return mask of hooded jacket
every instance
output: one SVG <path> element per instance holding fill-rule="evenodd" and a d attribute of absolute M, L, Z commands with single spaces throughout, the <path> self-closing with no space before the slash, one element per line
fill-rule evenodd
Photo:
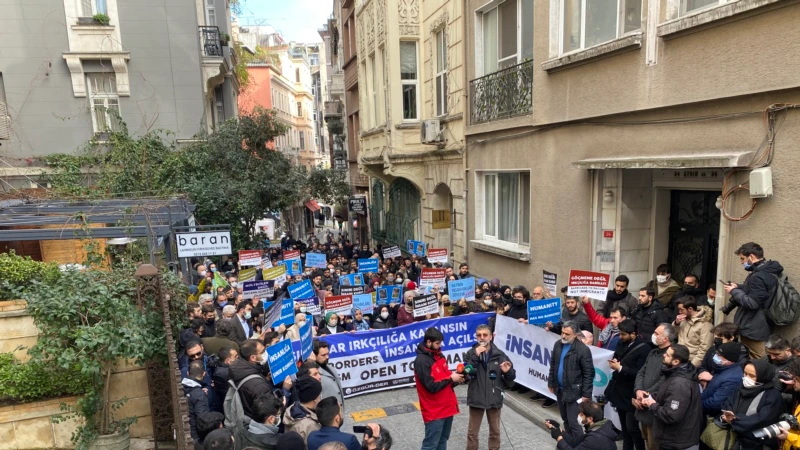
<path fill-rule="evenodd" d="M 564 433 L 562 440 L 558 441 L 557 446 L 557 450 L 617 450 L 616 442 L 617 434 L 612 422 L 605 418 L 589 427 L 586 433 L 573 438 Z"/>
<path fill-rule="evenodd" d="M 188 400 L 189 408 L 189 418 L 191 435 L 197 446 L 202 443 L 199 437 L 196 426 L 197 422 L 197 417 L 201 414 L 205 414 L 210 412 L 207 394 L 203 391 L 203 387 L 198 381 L 188 378 L 183 378 L 181 382 L 186 396 Z"/>
<path fill-rule="evenodd" d="M 516 374 L 514 367 L 504 374 L 499 366 L 504 362 L 509 361 L 508 356 L 492 342 L 489 345 L 489 350 L 481 355 L 476 355 L 475 351 L 479 344 L 474 344 L 464 357 L 465 362 L 478 370 L 469 382 L 467 400 L 468 406 L 482 409 L 501 408 L 503 404 L 504 390 L 513 387 Z"/>
<path fill-rule="evenodd" d="M 612 373 L 611 379 L 605 391 L 605 395 L 611 403 L 616 409 L 628 412 L 633 412 L 634 408 L 630 400 L 635 397 L 634 392 L 634 387 L 637 375 L 639 371 L 644 365 L 650 352 L 651 347 L 642 341 L 638 336 L 630 343 L 626 344 L 621 342 L 617 345 L 613 358 L 621 363 L 621 369 Z"/>
<path fill-rule="evenodd" d="M 567 403 L 575 402 L 582 397 L 592 398 L 592 391 L 595 372 L 590 349 L 576 337 L 572 343 L 564 359 L 563 376 L 560 401 Z M 564 344 L 559 339 L 555 344 L 552 352 L 550 368 L 548 379 L 548 387 L 557 390 L 559 386 L 557 376 L 561 359 L 561 355 Z"/>
<path fill-rule="evenodd" d="M 712 321 L 713 315 L 711 308 L 705 306 L 701 306 L 693 318 L 682 321 L 679 326 L 678 335 L 678 340 L 679 344 L 684 345 L 690 350 L 690 361 L 696 368 L 701 365 L 706 352 L 713 344 L 714 337 L 713 332 L 714 325 Z"/>
<path fill-rule="evenodd" d="M 736 433 L 741 450 L 760 449 L 764 446 L 771 448 L 777 448 L 778 444 L 777 440 L 771 439 L 763 441 L 755 438 L 753 432 L 777 422 L 781 414 L 785 412 L 783 400 L 779 391 L 775 386 L 775 369 L 768 362 L 761 360 L 754 360 L 747 363 L 753 364 L 756 370 L 757 381 L 760 385 L 750 388 L 741 387 L 738 391 L 723 404 L 723 410 L 731 410 L 737 416 L 731 423 L 731 427 Z M 755 414 L 747 415 L 748 409 L 755 398 L 760 392 L 763 392 Z"/>
<path fill-rule="evenodd" d="M 732 290 L 730 294 L 730 300 L 722 309 L 723 314 L 728 315 L 735 307 L 737 309 L 733 322 L 739 327 L 740 335 L 754 341 L 765 341 L 771 333 L 771 328 L 768 323 L 763 310 L 769 307 L 777 285 L 777 280 L 776 276 L 782 273 L 784 269 L 782 265 L 776 261 L 760 261 L 750 267 L 750 271 L 743 284 Z"/>
<path fill-rule="evenodd" d="M 646 287 L 655 290 L 656 294 L 653 301 L 660 303 L 664 307 L 669 306 L 676 294 L 680 293 L 681 287 L 675 280 L 671 278 L 666 288 L 662 290 L 658 284 L 657 280 L 651 280 Z"/>
<path fill-rule="evenodd" d="M 234 428 L 234 446 L 235 450 L 242 450 L 246 448 L 257 448 L 263 450 L 273 450 L 277 449 L 277 444 L 280 436 L 278 427 L 273 425 L 260 424 L 255 421 L 251 421 L 249 425 L 245 426 L 241 424 L 237 424 Z"/>
<path fill-rule="evenodd" d="M 241 401 L 245 415 L 249 417 L 253 417 L 251 408 L 256 398 L 261 394 L 271 392 L 273 387 L 266 379 L 264 375 L 262 366 L 253 364 L 239 357 L 229 365 L 229 374 L 230 378 L 239 388 L 239 392 Z M 251 375 L 256 375 L 259 377 L 248 380 L 240 386 L 241 381 Z"/>
<path fill-rule="evenodd" d="M 686 449 L 700 443 L 701 422 L 705 421 L 702 408 L 701 394 L 696 378 L 696 368 L 687 362 L 675 367 L 663 370 L 665 378 L 654 397 L 657 402 L 649 407 L 654 417 L 653 434 L 659 445 L 659 449 Z"/>
<path fill-rule="evenodd" d="M 634 385 L 634 396 L 638 390 L 652 393 L 657 392 L 659 388 L 664 376 L 662 372 L 663 356 L 666 351 L 669 347 L 663 349 L 657 348 L 650 351 L 643 367 L 638 371 Z M 645 409 L 635 411 L 635 418 L 641 423 L 645 425 L 653 425 L 653 417 L 650 411 Z"/>
<path fill-rule="evenodd" d="M 291 407 L 286 410 L 283 416 L 283 423 L 285 424 L 284 433 L 288 433 L 292 431 L 296 432 L 302 436 L 304 441 L 307 441 L 308 436 L 311 432 L 319 430 L 321 426 L 314 411 L 309 410 L 297 400 Z"/>
<path fill-rule="evenodd" d="M 713 377 L 708 383 L 703 391 L 701 396 L 704 413 L 711 416 L 718 416 L 721 412 L 722 404 L 737 391 L 741 388 L 742 384 L 743 369 L 741 365 L 735 363 L 727 366 L 720 366 L 712 362 L 713 367 L 712 372 Z"/>
<path fill-rule="evenodd" d="M 420 343 L 417 348 L 417 354 L 414 365 L 416 389 L 418 393 L 423 421 L 427 423 L 437 420 L 452 417 L 460 412 L 451 377 L 451 372 L 447 365 L 447 361 L 440 352 L 435 352 L 427 348 L 424 343 Z"/>
<path fill-rule="evenodd" d="M 713 362 L 713 357 L 718 347 L 712 343 L 712 346 L 707 350 L 704 358 L 699 368 L 701 372 L 702 371 L 706 371 L 713 374 L 715 366 Z M 740 351 L 740 355 L 737 364 L 743 368 L 745 364 L 749 359 L 749 350 L 743 344 L 739 343 Z"/>

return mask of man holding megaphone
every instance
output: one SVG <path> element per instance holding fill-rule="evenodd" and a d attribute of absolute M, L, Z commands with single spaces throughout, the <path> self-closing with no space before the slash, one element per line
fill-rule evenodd
<path fill-rule="evenodd" d="M 489 450 L 496 450 L 500 448 L 500 416 L 505 390 L 513 387 L 516 374 L 506 354 L 493 344 L 491 331 L 488 325 L 482 324 L 476 328 L 476 343 L 466 354 L 464 364 L 457 367 L 457 372 L 464 374 L 465 380 L 469 383 L 467 402 L 469 409 L 469 418 L 467 450 L 477 450 L 480 426 L 485 411 L 489 425 L 489 433 L 488 446 Z"/>

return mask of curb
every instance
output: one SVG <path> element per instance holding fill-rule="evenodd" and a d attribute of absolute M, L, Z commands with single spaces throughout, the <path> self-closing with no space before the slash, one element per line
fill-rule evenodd
<path fill-rule="evenodd" d="M 529 398 L 534 391 L 529 392 L 525 394 L 520 394 L 516 392 L 505 391 L 505 399 L 504 404 L 533 423 L 549 433 L 549 429 L 544 424 L 544 420 L 551 419 L 561 423 L 562 421 L 557 409 L 554 410 L 555 414 L 550 410 L 543 408 L 540 403 L 535 402 Z M 556 404 L 552 407 L 556 408 Z"/>

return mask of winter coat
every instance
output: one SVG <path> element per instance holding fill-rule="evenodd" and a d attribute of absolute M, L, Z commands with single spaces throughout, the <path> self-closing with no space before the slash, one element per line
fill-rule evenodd
<path fill-rule="evenodd" d="M 437 420 L 451 417 L 459 413 L 459 408 L 446 358 L 439 352 L 434 352 L 425 347 L 424 343 L 420 343 L 417 348 L 417 355 L 414 363 L 415 383 L 420 403 L 420 408 L 424 422 L 428 423 Z"/>
<path fill-rule="evenodd" d="M 576 338 L 571 345 L 564 360 L 563 376 L 560 400 L 566 403 L 574 402 L 582 397 L 591 398 L 595 373 L 591 352 L 588 347 Z M 559 339 L 555 344 L 551 356 L 551 361 L 548 382 L 548 388 L 559 389 L 557 377 L 563 345 Z"/>
<path fill-rule="evenodd" d="M 600 334 L 600 339 L 603 339 L 603 336 L 608 336 L 603 340 L 599 340 L 597 345 L 602 348 L 613 351 L 615 351 L 619 342 L 619 332 L 610 324 L 610 320 L 597 312 L 590 302 L 587 303 L 583 304 L 585 313 L 593 325 L 602 330 Z"/>
<path fill-rule="evenodd" d="M 620 370 L 612 373 L 611 379 L 605 391 L 605 395 L 609 401 L 616 409 L 629 412 L 635 411 L 630 399 L 635 398 L 634 391 L 634 386 L 637 375 L 639 371 L 644 365 L 652 348 L 637 337 L 635 340 L 628 344 L 620 343 L 615 350 L 613 358 L 620 362 L 622 366 Z"/>
<path fill-rule="evenodd" d="M 510 306 L 505 315 L 516 320 L 521 319 L 525 319 L 527 322 L 528 316 L 528 312 L 526 302 L 523 302 L 522 305 L 517 305 L 513 300 Z"/>
<path fill-rule="evenodd" d="M 670 279 L 668 286 L 661 291 L 656 280 L 651 280 L 646 287 L 652 289 L 656 292 L 656 296 L 654 298 L 654 302 L 661 303 L 662 307 L 667 307 L 672 304 L 673 298 L 681 291 L 681 287 L 674 279 Z"/>
<path fill-rule="evenodd" d="M 634 396 L 638 390 L 652 393 L 657 392 L 663 379 L 662 368 L 663 356 L 668 348 L 663 349 L 657 348 L 650 351 L 644 365 L 637 374 L 634 386 Z M 645 425 L 653 425 L 653 417 L 649 410 L 637 410 L 635 413 L 635 419 Z"/>
<path fill-rule="evenodd" d="M 342 410 L 341 412 L 344 417 L 345 411 L 345 405 L 340 377 L 336 369 L 330 361 L 329 361 L 325 367 L 320 366 L 319 371 L 321 377 L 322 391 L 320 395 L 322 400 L 329 397 L 336 397 L 338 400 Z"/>
<path fill-rule="evenodd" d="M 638 306 L 638 300 L 632 293 L 628 292 L 626 296 L 619 300 L 612 300 L 612 297 L 619 297 L 614 290 L 609 290 L 607 294 L 606 301 L 602 312 L 604 317 L 608 318 L 612 309 L 619 307 L 625 309 L 628 314 Z"/>
<path fill-rule="evenodd" d="M 557 450 L 617 450 L 616 441 L 617 433 L 614 429 L 611 421 L 604 419 L 592 425 L 585 433 L 573 438 L 567 434 L 562 435 L 563 439 L 557 442 Z"/>
<path fill-rule="evenodd" d="M 714 337 L 713 332 L 714 326 L 712 320 L 713 314 L 710 308 L 704 306 L 699 308 L 695 316 L 690 319 L 682 321 L 679 326 L 678 335 L 678 343 L 685 346 L 690 350 L 690 361 L 696 368 L 701 365 L 706 352 L 713 344 Z"/>
<path fill-rule="evenodd" d="M 704 358 L 699 368 L 701 372 L 706 371 L 713 374 L 713 371 L 715 367 L 713 363 L 713 357 L 716 353 L 717 347 L 713 345 L 707 350 Z M 740 348 L 740 355 L 738 359 L 737 364 L 744 368 L 745 363 L 749 360 L 749 351 L 746 346 L 742 344 L 737 342 Z"/>
<path fill-rule="evenodd" d="M 213 387 L 216 397 L 221 405 L 223 403 L 229 388 L 230 373 L 229 366 L 221 362 L 215 369 L 212 377 Z"/>
<path fill-rule="evenodd" d="M 513 387 L 516 374 L 514 367 L 504 374 L 500 368 L 501 364 L 509 360 L 505 353 L 492 343 L 490 343 L 490 349 L 482 355 L 476 355 L 475 351 L 479 344 L 475 343 L 467 353 L 464 359 L 465 363 L 477 369 L 477 373 L 473 375 L 469 383 L 467 401 L 468 406 L 483 409 L 499 408 L 503 407 L 504 390 Z"/>
<path fill-rule="evenodd" d="M 790 429 L 789 434 L 781 450 L 791 450 L 794 448 L 800 448 L 800 430 Z M 794 410 L 793 414 L 796 418 L 800 419 L 800 404 Z"/>
<path fill-rule="evenodd" d="M 734 364 L 727 366 L 719 366 L 712 364 L 715 366 L 712 373 L 713 377 L 708 383 L 703 391 L 701 396 L 704 413 L 710 416 L 718 416 L 721 412 L 722 404 L 737 391 L 741 388 L 742 384 L 743 368 L 738 364 Z"/>
<path fill-rule="evenodd" d="M 700 443 L 701 424 L 705 419 L 703 413 L 700 389 L 696 379 L 696 368 L 688 362 L 664 371 L 665 378 L 654 395 L 656 402 L 649 408 L 654 417 L 653 434 L 659 445 L 659 449 L 686 449 Z"/>
<path fill-rule="evenodd" d="M 204 338 L 202 340 L 204 351 L 207 355 L 218 355 L 219 351 L 224 347 L 230 347 L 235 350 L 239 353 L 240 349 L 238 344 L 232 340 L 225 337 L 217 336 L 212 337 Z"/>
<path fill-rule="evenodd" d="M 260 424 L 254 421 L 246 426 L 240 423 L 235 426 L 233 430 L 234 436 L 234 450 L 242 450 L 246 448 L 257 448 L 263 450 L 275 450 L 280 436 L 278 427 L 271 425 Z"/>
<path fill-rule="evenodd" d="M 309 410 L 299 402 L 295 402 L 291 407 L 286 410 L 283 416 L 283 422 L 285 426 L 284 434 L 292 431 L 296 432 L 302 436 L 304 441 L 307 441 L 308 436 L 311 432 L 319 430 L 321 426 L 314 411 Z"/>
<path fill-rule="evenodd" d="M 414 323 L 415 319 L 412 313 L 407 312 L 404 305 L 400 305 L 397 311 L 397 325 L 400 326 L 409 324 Z"/>
<path fill-rule="evenodd" d="M 374 319 L 371 325 L 372 329 L 384 329 L 395 328 L 397 325 L 393 318 L 392 319 L 391 315 L 385 320 L 378 316 Z"/>
<path fill-rule="evenodd" d="M 641 304 L 632 311 L 629 318 L 634 319 L 638 326 L 638 330 L 637 334 L 645 342 L 651 342 L 652 335 L 659 324 L 665 322 L 664 307 L 660 302 L 653 300 L 649 306 L 645 307 Z"/>
<path fill-rule="evenodd" d="M 259 365 L 255 365 L 240 358 L 231 363 L 229 366 L 230 379 L 239 387 L 239 392 L 244 414 L 249 417 L 252 417 L 252 406 L 256 398 L 260 395 L 271 392 L 273 387 L 266 379 L 264 375 L 263 367 Z M 250 379 L 240 386 L 241 381 L 251 375 L 257 375 L 257 378 Z"/>
<path fill-rule="evenodd" d="M 751 272 L 746 278 L 744 283 L 731 291 L 729 301 L 722 309 L 723 314 L 728 315 L 734 308 L 738 308 L 734 317 L 734 322 L 739 328 L 741 336 L 754 341 L 765 341 L 771 333 L 771 328 L 768 323 L 763 310 L 768 307 L 777 286 L 776 276 L 782 273 L 784 269 L 781 264 L 776 261 L 759 261 L 750 268 Z"/>
<path fill-rule="evenodd" d="M 322 335 L 328 335 L 332 334 L 325 323 L 321 323 L 319 327 L 318 328 L 317 334 L 321 336 Z M 335 329 L 336 329 L 336 334 L 343 333 L 345 333 L 345 329 L 342 325 L 338 324 L 337 325 Z"/>
<path fill-rule="evenodd" d="M 761 360 L 749 361 L 756 367 L 757 381 L 764 384 L 751 388 L 741 388 L 723 404 L 722 409 L 732 411 L 737 418 L 731 422 L 731 427 L 736 433 L 737 438 L 742 450 L 760 449 L 764 446 L 771 448 L 778 448 L 778 443 L 776 439 L 764 440 L 759 440 L 754 437 L 753 432 L 777 422 L 781 414 L 785 412 L 784 404 L 781 394 L 775 386 L 774 380 L 776 371 L 769 363 Z M 763 392 L 755 414 L 747 415 L 748 409 L 759 392 Z"/>
<path fill-rule="evenodd" d="M 327 426 L 320 429 L 309 434 L 307 441 L 307 446 L 308 450 L 317 450 L 323 445 L 329 442 L 339 442 L 345 445 L 348 450 L 361 450 L 361 445 L 355 435 L 343 432 L 336 428 L 331 426 Z"/>
<path fill-rule="evenodd" d="M 203 387 L 198 381 L 184 377 L 181 382 L 183 386 L 185 394 L 188 399 L 189 413 L 189 418 L 191 435 L 197 446 L 203 444 L 199 437 L 196 426 L 198 417 L 202 414 L 206 414 L 210 412 L 209 404 L 207 394 L 203 391 Z"/>
<path fill-rule="evenodd" d="M 561 329 L 564 323 L 568 321 L 572 321 L 576 323 L 580 331 L 586 331 L 593 332 L 593 326 L 586 313 L 579 308 L 575 315 L 570 315 L 566 307 L 562 311 L 562 321 L 554 325 L 552 331 L 557 334 L 561 334 Z"/>

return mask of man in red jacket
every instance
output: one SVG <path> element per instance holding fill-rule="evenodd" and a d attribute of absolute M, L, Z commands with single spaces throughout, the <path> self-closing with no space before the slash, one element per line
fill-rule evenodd
<path fill-rule="evenodd" d="M 436 328 L 431 327 L 426 330 L 422 343 L 418 345 L 414 368 L 416 388 L 418 393 L 423 420 L 425 424 L 425 435 L 421 450 L 445 450 L 450 434 L 454 415 L 459 413 L 458 404 L 454 390 L 454 385 L 465 381 L 463 375 L 449 371 L 446 360 L 441 352 L 442 343 L 444 339 L 443 333 Z"/>

